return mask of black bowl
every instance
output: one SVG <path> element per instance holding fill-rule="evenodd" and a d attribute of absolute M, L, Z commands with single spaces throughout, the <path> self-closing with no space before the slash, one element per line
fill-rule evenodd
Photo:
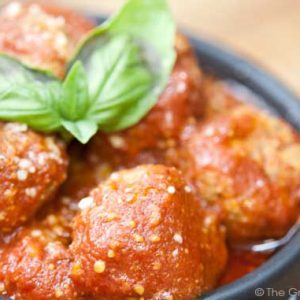
<path fill-rule="evenodd" d="M 274 112 L 292 125 L 296 130 L 300 131 L 300 99 L 298 99 L 282 84 L 270 75 L 263 71 L 252 63 L 241 58 L 237 55 L 223 48 L 190 36 L 190 39 L 195 50 L 201 65 L 206 71 L 214 74 L 218 77 L 228 80 L 232 80 L 244 86 L 256 95 L 260 106 Z M 209 300 L 274 299 L 287 299 L 291 296 L 295 299 L 300 298 L 300 231 L 288 245 L 272 257 L 264 264 L 253 272 L 236 281 L 233 283 L 217 289 L 208 294 L 202 296 L 201 299 Z"/>
<path fill-rule="evenodd" d="M 281 83 L 272 76 L 262 70 L 254 64 L 221 47 L 194 37 L 190 35 L 188 35 L 198 57 L 201 67 L 208 72 L 213 74 L 220 78 L 235 82 L 247 88 L 256 96 L 257 104 L 262 107 L 276 114 L 284 119 L 300 132 L 300 100 Z M 300 298 L 300 231 L 292 240 L 289 244 L 273 256 L 264 264 L 253 272 L 230 284 L 226 285 L 200 297 L 197 299 L 210 300 L 232 300 L 265 299 L 294 299 Z M 99 24 L 105 19 L 102 17 L 96 17 L 95 19 Z"/>
<path fill-rule="evenodd" d="M 262 70 L 253 63 L 222 47 L 195 37 L 186 33 L 195 51 L 201 66 L 205 71 L 214 75 L 219 78 L 236 83 L 248 89 L 255 97 L 253 104 L 269 111 L 284 119 L 300 133 L 300 100 L 279 81 L 271 75 Z M 294 300 L 300 299 L 300 231 L 290 242 L 289 244 L 279 251 L 264 264 L 253 272 L 230 284 L 226 285 L 200 297 L 197 299 L 212 300 L 227 300 L 270 299 L 278 298 Z M 107 18 L 102 16 L 91 17 L 98 23 L 102 22 Z"/>
<path fill-rule="evenodd" d="M 227 81 L 234 82 L 250 91 L 255 97 L 254 104 L 284 119 L 300 132 L 300 100 L 281 83 L 272 76 L 262 70 L 254 64 L 225 49 L 222 47 L 187 34 L 192 45 L 195 51 L 201 66 L 205 71 Z M 197 299 L 210 300 L 228 300 L 271 299 L 278 298 L 294 300 L 300 299 L 300 231 L 290 243 L 272 257 L 264 264 L 253 272 L 236 281 L 231 284 L 226 285 L 200 297 Z M 100 24 L 105 18 L 101 16 L 94 18 Z"/>

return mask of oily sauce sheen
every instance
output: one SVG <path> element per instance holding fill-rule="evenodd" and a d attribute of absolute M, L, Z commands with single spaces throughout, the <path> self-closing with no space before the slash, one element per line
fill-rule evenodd
<path fill-rule="evenodd" d="M 177 61 L 166 88 L 155 106 L 143 120 L 131 128 L 114 134 L 98 133 L 85 147 L 75 142 L 67 145 L 57 137 L 36 133 L 22 124 L 0 123 L 0 295 L 23 300 L 81 299 L 118 300 L 190 300 L 217 287 L 231 282 L 252 271 L 267 260 L 268 256 L 230 250 L 228 244 L 283 236 L 299 216 L 300 178 L 300 138 L 289 125 L 240 101 L 222 82 L 202 72 L 188 41 L 178 33 L 176 40 Z M 43 3 L 25 2 L 13 2 L 0 9 L 0 50 L 20 59 L 27 64 L 50 71 L 60 77 L 64 77 L 66 65 L 81 37 L 95 26 L 90 21 L 68 10 Z"/>

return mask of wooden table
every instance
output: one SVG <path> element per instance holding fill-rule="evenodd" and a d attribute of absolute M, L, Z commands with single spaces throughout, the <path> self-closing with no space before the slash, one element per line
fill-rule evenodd
<path fill-rule="evenodd" d="M 185 28 L 189 29 L 202 37 L 219 42 L 252 59 L 277 76 L 300 95 L 300 0 L 169 0 L 178 23 Z M 61 2 L 84 11 L 97 12 L 108 12 L 113 11 L 123 3 L 123 0 L 61 0 Z"/>

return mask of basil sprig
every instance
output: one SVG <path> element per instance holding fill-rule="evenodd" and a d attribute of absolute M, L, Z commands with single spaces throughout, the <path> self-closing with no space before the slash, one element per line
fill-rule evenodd
<path fill-rule="evenodd" d="M 95 134 L 98 129 L 109 132 L 127 128 L 137 123 L 153 107 L 166 84 L 175 60 L 174 42 L 175 32 L 175 26 L 165 0 L 129 0 L 118 14 L 90 32 L 81 43 L 69 65 L 69 70 L 65 79 L 61 81 L 44 73 L 31 69 L 17 61 L 4 55 L 0 55 L 0 120 L 24 122 L 37 131 L 48 132 L 68 132 L 82 143 L 86 143 Z"/>

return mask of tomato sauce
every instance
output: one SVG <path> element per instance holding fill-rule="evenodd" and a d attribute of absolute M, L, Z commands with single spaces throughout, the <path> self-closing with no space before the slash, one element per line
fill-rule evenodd
<path fill-rule="evenodd" d="M 264 263 L 272 254 L 263 254 L 250 252 L 246 252 L 234 250 L 229 250 L 229 260 L 225 272 L 221 278 L 219 283 L 219 287 L 224 285 L 229 284 L 242 277 L 253 271 Z"/>
<path fill-rule="evenodd" d="M 107 300 L 187 300 L 232 282 L 256 269 L 268 259 L 269 255 L 240 252 L 230 249 L 228 244 L 282 236 L 297 218 L 300 208 L 300 146 L 299 137 L 289 125 L 245 103 L 219 80 L 211 77 L 201 70 L 189 42 L 179 33 L 176 40 L 177 61 L 166 88 L 149 114 L 135 126 L 114 134 L 99 133 L 85 146 L 73 142 L 68 145 L 56 137 L 36 133 L 20 124 L 0 123 L 0 296 L 24 300 L 40 299 L 45 300 L 61 299 L 74 300 L 94 299 Z M 17 57 L 27 64 L 50 71 L 63 78 L 67 63 L 83 35 L 93 27 L 92 22 L 72 12 L 46 4 L 13 2 L 0 11 L 0 50 Z"/>

